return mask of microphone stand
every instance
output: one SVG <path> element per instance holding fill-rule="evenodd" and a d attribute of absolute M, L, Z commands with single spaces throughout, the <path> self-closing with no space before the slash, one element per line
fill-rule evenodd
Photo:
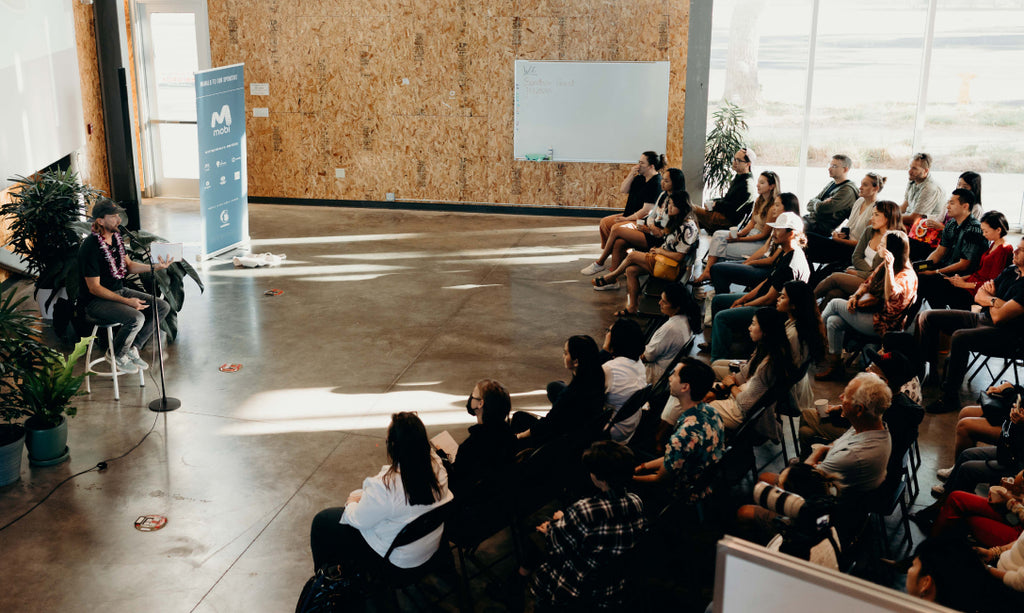
<path fill-rule="evenodd" d="M 157 342 L 160 376 L 161 398 L 153 400 L 148 406 L 151 411 L 158 412 L 167 412 L 176 410 L 182 406 L 180 400 L 166 396 L 164 372 L 164 363 L 162 353 L 162 347 L 159 311 L 156 294 L 157 284 L 152 254 L 149 248 L 143 245 L 137 236 L 123 225 L 119 225 L 119 230 L 135 241 L 144 250 L 150 265 L 150 270 L 152 278 L 152 303 L 155 332 Z"/>

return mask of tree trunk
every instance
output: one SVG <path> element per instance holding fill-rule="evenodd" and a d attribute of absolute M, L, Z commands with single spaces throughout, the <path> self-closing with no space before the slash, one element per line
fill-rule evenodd
<path fill-rule="evenodd" d="M 734 9 L 730 24 L 724 94 L 724 99 L 745 109 L 751 109 L 758 104 L 760 97 L 760 88 L 757 69 L 760 33 L 759 34 L 760 17 L 766 5 L 765 0 L 739 0 Z"/>

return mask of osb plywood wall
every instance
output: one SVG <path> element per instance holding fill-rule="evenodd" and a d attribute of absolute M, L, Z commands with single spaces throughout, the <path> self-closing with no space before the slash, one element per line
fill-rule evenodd
<path fill-rule="evenodd" d="M 80 176 L 83 181 L 109 194 L 109 176 L 106 153 L 106 140 L 103 119 L 102 99 L 97 58 L 93 6 L 75 2 L 74 9 L 76 45 L 77 49 L 84 120 L 86 124 L 86 144 L 79 153 L 78 160 Z M 87 128 L 91 125 L 91 135 Z"/>
<path fill-rule="evenodd" d="M 513 63 L 515 59 L 591 61 L 671 61 L 667 156 L 671 165 L 680 165 L 685 88 L 688 0 L 383 0 L 370 5 L 352 0 L 208 0 L 213 66 L 245 62 L 246 83 L 269 83 L 270 96 L 247 96 L 249 195 L 264 197 L 384 200 L 386 191 L 401 199 L 576 206 L 623 206 L 618 189 L 628 164 L 533 163 L 513 161 Z M 252 117 L 253 107 L 269 108 L 269 118 Z M 335 168 L 345 168 L 345 179 L 335 178 Z"/>

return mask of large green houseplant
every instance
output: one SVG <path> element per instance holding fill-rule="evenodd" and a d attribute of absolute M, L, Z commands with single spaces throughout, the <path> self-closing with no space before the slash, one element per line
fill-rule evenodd
<path fill-rule="evenodd" d="M 27 296 L 16 298 L 17 287 L 13 286 L 0 294 L 0 423 L 0 487 L 19 479 L 25 429 L 18 421 L 24 416 L 19 389 L 25 379 L 40 371 L 50 350 L 39 339 L 39 318 L 24 306 Z"/>
<path fill-rule="evenodd" d="M 713 126 L 706 139 L 704 173 L 704 184 L 713 196 L 721 195 L 726 191 L 732 179 L 732 161 L 736 152 L 745 147 L 746 134 L 748 127 L 744 119 L 743 109 L 729 102 L 724 102 L 722 106 L 713 113 Z"/>
<path fill-rule="evenodd" d="M 10 201 L 0 205 L 0 216 L 8 218 L 10 235 L 8 244 L 25 259 L 29 273 L 36 277 L 36 288 L 53 290 L 66 289 L 70 301 L 74 302 L 77 296 L 77 252 L 82 239 L 74 225 L 101 192 L 80 182 L 77 174 L 70 170 L 48 170 L 29 177 L 16 176 L 10 179 L 13 183 Z M 40 308 L 49 309 L 57 294 L 55 290 Z"/>

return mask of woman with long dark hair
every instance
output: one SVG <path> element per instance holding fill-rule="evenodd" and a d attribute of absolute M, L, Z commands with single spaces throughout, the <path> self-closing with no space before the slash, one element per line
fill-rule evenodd
<path fill-rule="evenodd" d="M 641 358 L 647 366 L 648 382 L 653 384 L 661 377 L 667 367 L 692 337 L 692 330 L 700 324 L 700 308 L 685 287 L 679 284 L 670 284 L 664 290 L 659 301 L 659 308 L 662 314 L 668 318 L 652 335 Z"/>
<path fill-rule="evenodd" d="M 918 279 L 910 263 L 909 256 L 910 247 L 907 235 L 901 231 L 891 231 L 885 234 L 880 253 L 883 263 L 862 284 L 848 300 L 838 298 L 831 301 L 821 315 L 825 323 L 829 349 L 826 368 L 816 375 L 817 380 L 841 379 L 844 375 L 840 358 L 846 330 L 854 330 L 869 338 L 880 338 L 888 331 L 905 328 L 907 312 L 917 299 Z"/>
<path fill-rule="evenodd" d="M 345 506 L 325 509 L 317 514 L 312 523 L 310 540 L 315 569 L 347 561 L 370 566 L 380 564 L 395 538 L 404 527 L 423 514 L 453 498 L 447 484 L 447 474 L 440 460 L 432 450 L 424 425 L 415 412 L 394 413 L 386 435 L 386 450 L 390 464 L 385 466 L 375 475 L 364 479 L 362 488 L 350 493 Z M 413 568 L 423 564 L 437 551 L 444 529 L 440 529 L 408 545 L 397 548 L 391 554 L 390 563 L 399 568 Z"/>
<path fill-rule="evenodd" d="M 620 193 L 628 195 L 626 205 L 622 213 L 604 217 L 600 222 L 599 227 L 602 248 L 604 248 L 613 227 L 618 224 L 625 222 L 627 218 L 643 208 L 645 204 L 656 202 L 661 189 L 660 185 L 661 179 L 660 170 L 666 166 L 665 156 L 652 151 L 645 151 L 624 179 L 620 187 Z"/>
<path fill-rule="evenodd" d="M 755 344 L 755 349 L 750 359 L 741 366 L 738 373 L 725 376 L 717 386 L 719 394 L 726 397 L 712 401 L 711 405 L 719 414 L 726 430 L 736 430 L 747 418 L 748 413 L 763 395 L 777 385 L 787 383 L 793 376 L 795 369 L 791 346 L 786 334 L 784 316 L 773 307 L 762 307 L 756 311 L 749 327 L 750 338 Z M 774 414 L 774 403 L 754 427 L 759 433 L 776 441 L 780 434 Z"/>
<path fill-rule="evenodd" d="M 950 286 L 928 295 L 928 301 L 931 308 L 936 309 L 949 308 L 959 310 L 969 310 L 980 287 L 986 282 L 994 279 L 1008 266 L 1012 263 L 1013 247 L 1004 240 L 1010 226 L 1004 214 L 998 211 L 989 211 L 981 217 L 982 236 L 989 242 L 988 248 L 981 257 L 978 269 L 964 278 L 958 274 L 944 279 Z"/>
<path fill-rule="evenodd" d="M 809 359 L 811 363 L 821 362 L 826 352 L 826 340 L 824 324 L 813 293 L 806 282 L 798 280 L 787 282 L 782 288 L 776 309 L 787 316 L 785 325 L 787 337 L 790 343 L 795 366 L 800 369 Z M 811 375 L 808 371 L 792 388 L 791 393 L 793 400 L 799 409 L 812 408 L 814 399 L 811 383 Z"/>
<path fill-rule="evenodd" d="M 815 296 L 826 304 L 833 298 L 845 298 L 855 292 L 860 285 L 882 261 L 879 255 L 879 248 L 885 232 L 902 229 L 902 220 L 898 204 L 892 201 L 885 200 L 875 203 L 873 212 L 868 221 L 867 227 L 860 236 L 851 258 L 852 265 L 843 272 L 833 273 L 819 283 L 814 289 Z"/>
<path fill-rule="evenodd" d="M 657 256 L 664 256 L 677 263 L 681 269 L 684 258 L 698 242 L 699 230 L 695 221 L 690 217 L 692 210 L 688 192 L 675 192 L 670 198 L 669 219 L 666 225 L 667 235 L 661 247 L 656 247 L 645 253 L 637 251 L 631 252 L 614 271 L 592 280 L 595 290 L 618 289 L 618 276 L 626 274 L 628 294 L 625 308 L 616 313 L 616 318 L 636 314 L 638 307 L 639 283 L 639 275 L 644 273 L 653 274 Z"/>
<path fill-rule="evenodd" d="M 512 417 L 512 428 L 520 442 L 519 447 L 538 447 L 547 441 L 559 435 L 579 428 L 590 419 L 599 415 L 604 406 L 605 378 L 601 363 L 599 347 L 592 337 L 585 335 L 576 335 L 569 338 L 563 346 L 563 363 L 573 376 L 567 386 L 562 380 L 547 384 L 547 396 L 553 407 L 541 418 L 524 411 L 517 411 Z"/>
<path fill-rule="evenodd" d="M 662 244 L 667 233 L 666 226 L 669 220 L 668 203 L 670 195 L 686 190 L 682 170 L 675 168 L 668 168 L 662 175 L 661 186 L 662 192 L 655 203 L 647 203 L 638 211 L 612 227 L 601 254 L 596 261 L 581 270 L 581 274 L 592 275 L 606 269 L 605 262 L 609 261 L 610 268 L 614 270 L 625 256 L 627 249 L 631 248 L 642 251 L 647 251 Z"/>

